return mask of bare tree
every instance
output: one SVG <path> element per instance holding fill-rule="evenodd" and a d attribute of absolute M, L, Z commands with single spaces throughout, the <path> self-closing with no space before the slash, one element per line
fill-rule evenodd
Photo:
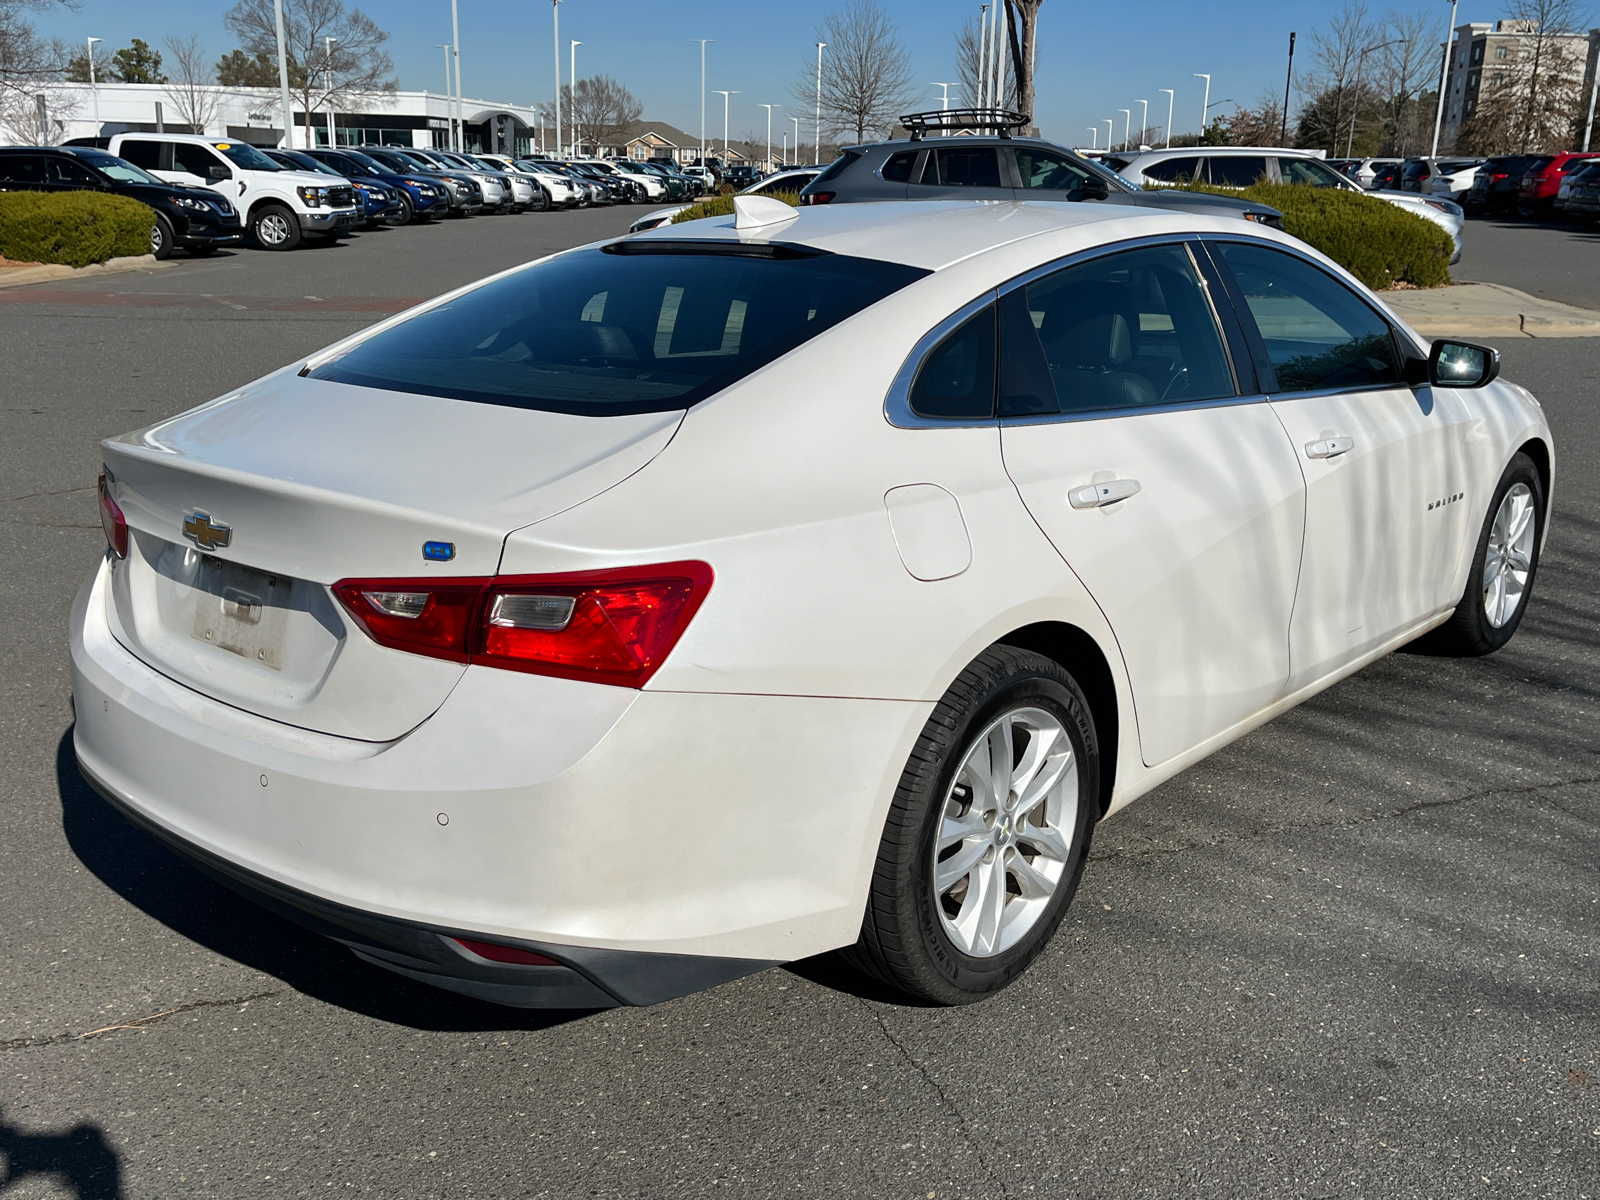
<path fill-rule="evenodd" d="M 571 123 L 574 145 L 588 145 L 598 154 L 602 145 L 614 145 L 626 128 L 642 116 L 643 106 L 628 89 L 610 76 L 601 75 L 578 80 L 575 88 L 564 84 L 562 100 L 564 114 Z"/>
<path fill-rule="evenodd" d="M 1431 135 L 1431 110 L 1420 102 L 1422 95 L 1437 86 L 1442 35 L 1441 22 L 1421 12 L 1405 13 L 1391 11 L 1386 18 L 1383 39 L 1389 43 L 1380 52 L 1369 57 L 1367 66 L 1382 110 L 1384 152 L 1405 157 L 1423 150 Z"/>
<path fill-rule="evenodd" d="M 1282 98 L 1274 87 L 1264 91 L 1253 108 L 1240 107 L 1225 121 L 1230 145 L 1279 147 L 1283 120 L 1283 107 Z"/>
<path fill-rule="evenodd" d="M 888 133 L 915 96 L 908 53 L 901 42 L 896 24 L 874 0 L 848 0 L 846 6 L 827 15 L 816 39 L 827 44 L 821 80 L 821 106 L 824 129 L 842 133 L 853 133 L 856 141 L 866 141 L 869 134 Z M 803 70 L 793 86 L 793 95 L 803 111 L 810 111 L 816 100 L 816 79 L 814 63 Z"/>
<path fill-rule="evenodd" d="M 1361 90 L 1357 78 L 1363 50 L 1383 41 L 1382 28 L 1371 21 L 1364 0 L 1347 0 L 1325 30 L 1314 30 L 1310 35 L 1314 65 L 1308 84 L 1316 100 L 1302 112 L 1298 125 L 1297 144 L 1303 147 L 1319 147 L 1335 154 L 1343 147 L 1350 119 L 1361 100 Z"/>
<path fill-rule="evenodd" d="M 977 107 L 987 86 L 983 81 L 993 73 L 993 48 L 984 45 L 985 38 L 977 18 L 969 18 L 956 36 L 956 70 L 961 90 L 961 107 Z M 1017 76 L 1008 59 L 1004 95 L 997 104 L 991 101 L 991 107 L 1016 108 L 1021 102 L 1017 89 Z"/>
<path fill-rule="evenodd" d="M 314 145 L 312 113 L 322 107 L 359 111 L 375 97 L 396 91 L 391 57 L 383 47 L 389 35 L 359 9 L 347 9 L 343 0 L 285 0 L 283 5 L 286 46 L 290 62 L 291 84 L 305 114 L 306 145 Z M 224 16 L 225 25 L 237 36 L 248 54 L 276 59 L 276 38 L 273 0 L 239 0 Z"/>
<path fill-rule="evenodd" d="M 64 120 L 75 110 L 71 95 L 51 86 L 61 79 L 72 49 L 58 40 L 48 42 L 39 37 L 27 18 L 30 11 L 54 6 L 54 0 L 0 0 L 0 125 L 15 143 L 58 142 L 64 130 Z"/>
<path fill-rule="evenodd" d="M 169 76 L 167 94 L 181 124 L 188 126 L 191 132 L 203 135 L 219 111 L 222 97 L 210 80 L 212 71 L 208 53 L 202 46 L 196 34 L 186 38 L 170 37 L 164 42 L 171 60 L 173 73 Z"/>

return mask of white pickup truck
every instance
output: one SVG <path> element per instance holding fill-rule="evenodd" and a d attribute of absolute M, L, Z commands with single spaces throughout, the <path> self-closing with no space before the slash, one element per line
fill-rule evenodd
<path fill-rule="evenodd" d="M 125 133 L 111 137 L 108 151 L 172 183 L 208 188 L 229 199 L 241 212 L 244 225 L 263 249 L 290 250 L 306 238 L 329 238 L 357 229 L 362 214 L 353 188 L 348 182 L 325 175 L 285 169 L 250 145 L 232 139 L 168 133 Z"/>

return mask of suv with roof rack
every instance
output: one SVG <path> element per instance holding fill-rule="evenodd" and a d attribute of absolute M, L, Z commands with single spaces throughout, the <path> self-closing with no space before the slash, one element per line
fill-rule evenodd
<path fill-rule="evenodd" d="M 1145 191 L 1109 169 L 1065 147 L 1039 138 L 1015 136 L 1014 130 L 1028 128 L 1031 117 L 1004 110 L 967 108 L 915 113 L 901 117 L 909 138 L 848 147 L 801 194 L 801 205 L 899 200 L 1019 200 L 1122 204 L 1216 215 L 1230 215 L 1282 229 L 1282 214 L 1270 206 L 1243 199 L 1187 192 Z M 964 136 L 927 139 L 929 134 L 960 132 Z"/>

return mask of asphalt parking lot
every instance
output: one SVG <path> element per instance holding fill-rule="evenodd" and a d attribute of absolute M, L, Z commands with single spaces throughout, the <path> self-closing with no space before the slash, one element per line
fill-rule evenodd
<path fill-rule="evenodd" d="M 904 1007 L 822 958 L 650 1009 L 534 1014 L 471 1002 L 387 974 L 216 887 L 124 822 L 85 786 L 74 767 L 64 620 L 103 543 L 93 501 L 98 439 L 179 412 L 419 299 L 543 252 L 622 230 L 639 209 L 494 218 L 366 234 L 346 245 L 273 255 L 243 251 L 152 272 L 0 290 L 0 465 L 0 762 L 0 1198 L 29 1197 L 757 1197 L 1600 1197 L 1600 550 L 1600 339 L 1504 343 L 1505 373 L 1543 399 L 1559 442 L 1551 536 L 1527 620 L 1510 648 L 1483 661 L 1392 655 L 1179 777 L 1101 826 L 1081 891 L 1054 944 L 1022 981 L 986 1004 L 954 1011 Z M 1489 223 L 1473 222 L 1461 278 L 1525 256 Z M 1586 303 L 1600 309 L 1593 242 L 1555 254 L 1588 254 Z"/>

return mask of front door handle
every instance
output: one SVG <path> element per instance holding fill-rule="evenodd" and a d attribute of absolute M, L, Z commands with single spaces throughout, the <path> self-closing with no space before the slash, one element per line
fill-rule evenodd
<path fill-rule="evenodd" d="M 1305 452 L 1308 458 L 1317 459 L 1328 459 L 1337 457 L 1353 450 L 1354 442 L 1353 438 L 1340 436 L 1320 439 L 1305 444 Z"/>
<path fill-rule="evenodd" d="M 1138 481 L 1129 479 L 1117 479 L 1072 489 L 1068 495 L 1069 502 L 1074 509 L 1086 509 L 1102 507 L 1127 499 L 1140 491 L 1141 487 Z"/>

